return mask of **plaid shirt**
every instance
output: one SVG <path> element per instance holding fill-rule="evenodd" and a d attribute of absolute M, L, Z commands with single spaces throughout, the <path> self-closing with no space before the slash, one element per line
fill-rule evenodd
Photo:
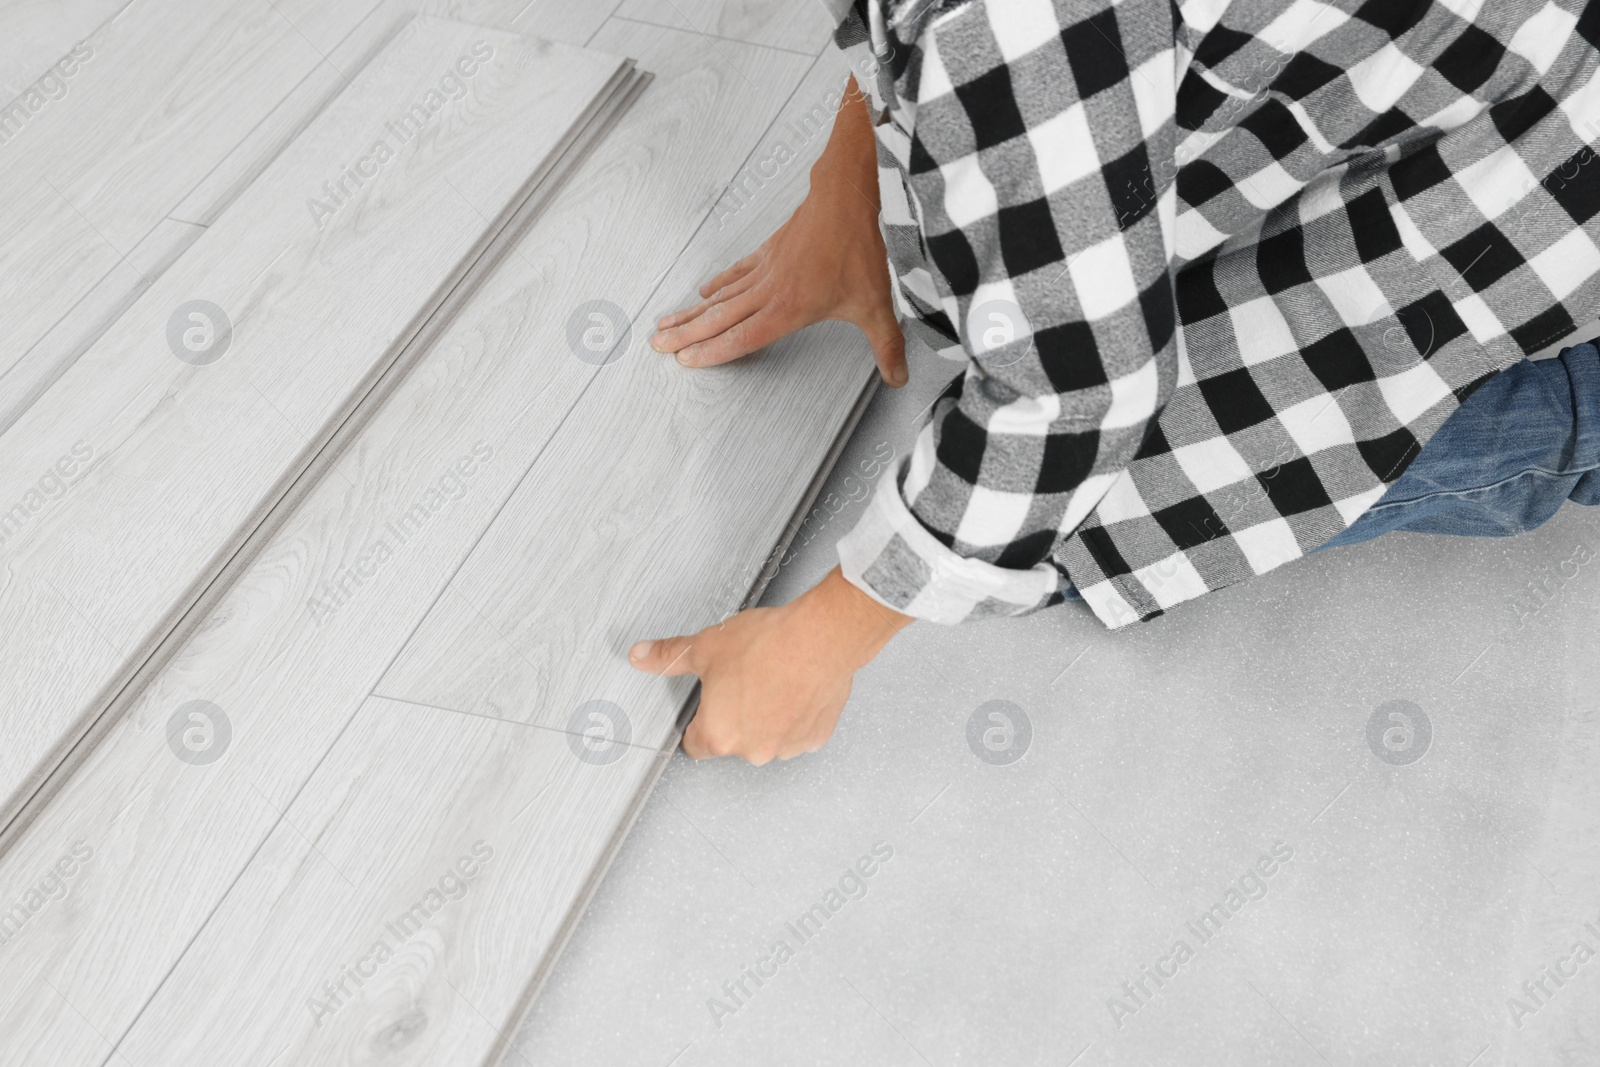
<path fill-rule="evenodd" d="M 1600 133 L 1600 4 L 1278 0 L 853 0 L 827 0 L 841 20 L 834 40 L 862 71 L 876 111 L 883 227 L 899 313 L 907 332 L 967 367 L 937 403 L 912 450 L 838 547 L 845 576 L 886 605 L 936 622 L 1021 614 L 1059 602 L 1070 579 L 1106 625 L 1117 627 L 1294 560 L 1341 532 L 1377 501 L 1462 400 L 1490 376 L 1575 329 L 1600 306 L 1600 175 L 1591 145 Z"/>

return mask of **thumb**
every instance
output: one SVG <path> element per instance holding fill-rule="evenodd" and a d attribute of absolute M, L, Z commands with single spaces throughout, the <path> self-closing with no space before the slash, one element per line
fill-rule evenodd
<path fill-rule="evenodd" d="M 904 385 L 908 379 L 904 337 L 898 322 L 891 308 L 884 307 L 875 312 L 868 321 L 859 324 L 873 350 L 874 357 L 884 381 L 889 385 L 897 388 Z"/>
<path fill-rule="evenodd" d="M 676 676 L 695 673 L 691 660 L 693 636 L 681 636 L 664 639 L 639 641 L 629 650 L 629 662 L 634 668 L 648 673 L 667 676 Z"/>

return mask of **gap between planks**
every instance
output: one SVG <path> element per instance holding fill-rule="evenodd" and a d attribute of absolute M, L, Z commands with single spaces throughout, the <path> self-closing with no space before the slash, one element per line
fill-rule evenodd
<path fill-rule="evenodd" d="M 505 226 L 521 227 L 547 201 L 553 188 L 540 189 L 543 182 L 559 182 L 583 156 L 573 147 L 604 132 L 593 125 L 597 117 L 608 123 L 616 118 L 618 102 L 630 102 L 640 87 L 630 63 L 621 65 L 553 146 L 550 154 L 492 218 L 483 217 L 480 237 L 468 247 L 461 263 L 449 272 L 430 309 L 423 308 L 401 332 L 387 356 L 380 359 L 340 404 L 330 424 L 302 450 L 297 471 L 290 472 L 257 504 L 233 538 L 234 548 L 208 565 L 168 610 L 166 620 L 155 624 L 110 675 L 99 696 L 91 698 L 78 725 L 43 756 L 29 780 L 8 785 L 12 792 L 4 810 L 7 826 L 0 834 L 0 851 L 15 837 L 17 818 L 46 804 L 62 779 L 114 721 L 117 714 L 182 641 L 199 615 L 194 605 L 214 603 L 230 579 L 247 565 L 249 553 L 261 544 L 312 482 L 330 467 L 338 455 L 327 446 L 343 431 L 345 441 L 354 434 L 423 350 L 495 262 L 490 253 L 507 245 L 499 239 Z"/>
<path fill-rule="evenodd" d="M 668 66 L 685 67 L 682 89 L 675 90 L 679 95 L 666 97 L 666 103 L 655 104 L 641 112 L 636 122 L 630 122 L 631 136 L 614 139 L 605 146 L 608 165 L 618 178 L 628 175 L 626 186 L 610 182 L 618 194 L 627 189 L 626 204 L 631 205 L 620 219 L 613 216 L 626 205 L 609 199 L 605 184 L 597 187 L 593 176 L 582 184 L 582 189 L 574 188 L 570 197 L 563 193 L 562 200 L 574 200 L 582 205 L 584 196 L 603 197 L 593 206 L 597 216 L 591 220 L 576 218 L 564 225 L 556 218 L 548 218 L 541 225 L 548 239 L 554 238 L 558 244 L 576 248 L 591 248 L 594 241 L 602 241 L 609 234 L 613 243 L 609 247 L 622 247 L 621 242 L 639 239 L 640 230 L 637 216 L 642 212 L 648 219 L 657 216 L 674 220 L 669 230 L 677 233 L 678 219 L 684 209 L 678 205 L 694 201 L 700 194 L 693 191 L 696 183 L 704 173 L 708 154 L 714 157 L 726 141 L 726 130 L 720 138 L 705 131 L 703 107 L 684 108 L 679 100 L 683 88 L 699 93 L 704 87 L 704 79 L 698 74 L 689 73 L 693 68 L 679 62 L 679 57 L 698 55 L 691 35 L 686 43 L 678 35 L 670 34 L 652 34 L 648 40 L 642 36 L 638 37 L 643 51 L 659 48 L 671 60 L 664 60 Z M 163 827 L 161 833 L 178 836 L 162 846 L 160 838 L 151 836 L 155 826 L 147 827 L 139 834 L 138 856 L 123 856 L 120 851 L 108 847 L 101 863 L 111 865 L 104 868 L 104 875 L 93 875 L 89 883 L 80 885 L 73 890 L 80 899 L 79 908 L 94 908 L 93 914 L 99 915 L 111 904 L 121 911 L 141 905 L 143 897 L 115 888 L 132 884 L 156 886 L 171 883 L 171 877 L 156 872 L 163 866 L 163 849 L 169 852 L 192 845 L 201 849 L 201 854 L 194 857 L 199 868 L 188 862 L 180 864 L 180 869 L 191 872 L 182 877 L 186 895 L 200 894 L 207 895 L 213 891 L 196 882 L 194 872 L 198 869 L 211 869 L 231 848 L 222 840 L 205 846 L 203 838 L 191 837 L 201 829 L 199 823 L 170 820 L 167 814 L 157 816 L 151 814 L 156 826 Z M 122 812 L 130 802 L 129 797 L 149 796 L 150 784 L 139 785 L 139 777 L 142 773 L 137 766 L 127 764 L 122 754 L 133 755 L 120 741 L 116 751 L 101 747 L 88 776 L 78 775 L 72 782 L 72 802 L 66 806 L 52 806 L 49 827 L 41 827 L 38 834 L 30 833 L 30 856 L 38 855 L 41 849 L 47 853 L 51 842 L 74 832 L 72 826 L 76 820 L 72 813 L 81 810 L 88 811 L 98 802 L 94 796 L 95 782 L 112 786 L 117 780 L 118 768 L 134 776 L 127 792 L 117 796 L 107 795 L 101 799 L 110 801 L 109 811 Z M 90 964 L 87 974 L 79 964 L 73 964 L 70 973 L 83 976 L 63 986 L 63 992 L 86 1006 L 94 1005 L 102 1027 L 111 1033 L 119 1033 L 126 1024 L 116 1021 L 115 1001 L 130 994 L 137 995 L 133 990 L 106 989 L 105 984 L 118 969 L 135 968 L 123 981 L 147 974 L 153 969 L 163 974 L 169 966 L 151 958 L 144 964 L 136 964 L 137 955 L 130 952 L 128 947 L 102 963 Z M 216 627 L 206 627 L 205 645 L 210 648 L 229 630 L 246 624 L 250 603 L 261 595 L 260 591 L 240 603 L 238 610 L 229 608 Z M 293 802 L 297 790 L 292 781 L 307 781 L 302 775 L 311 773 L 308 768 L 305 772 L 280 770 L 284 761 L 280 755 L 274 755 L 268 773 L 286 775 L 287 796 L 278 786 L 263 784 L 273 795 L 273 802 L 285 808 Z M 70 951 L 70 958 L 82 960 L 85 952 L 98 950 L 89 945 L 64 936 L 56 940 L 58 947 L 51 955 L 51 968 L 60 974 Z M 195 781 L 192 770 L 171 764 L 164 753 L 156 753 L 150 772 L 171 779 L 174 784 L 180 779 L 190 783 Z M 690 223 L 670 243 L 678 249 L 675 257 L 681 259 L 685 253 L 682 243 L 692 233 L 700 233 L 702 239 L 709 235 L 704 226 L 708 214 L 703 201 L 694 222 Z M 605 277 L 615 273 L 601 265 L 590 265 L 588 272 L 596 277 L 589 282 L 579 282 L 574 298 L 584 295 L 584 287 L 605 284 Z M 495 288 L 503 293 L 510 287 L 511 296 L 506 306 L 508 310 L 514 308 L 519 316 L 525 313 L 526 299 L 518 295 L 518 287 L 504 281 Z M 638 189 L 638 165 L 648 160 L 656 177 L 650 186 L 650 196 Z M 712 138 L 698 149 L 692 139 L 686 141 L 678 131 L 690 116 L 695 116 L 695 136 Z M 349 611 L 356 614 L 365 613 L 379 620 L 385 613 L 382 603 L 370 599 Z M 726 253 L 702 248 L 699 255 L 711 257 L 698 265 L 697 270 L 709 269 L 716 261 L 726 258 Z M 662 192 L 662 180 L 670 175 L 683 188 L 682 196 L 666 196 Z M 160 809 L 175 819 L 183 812 L 196 812 L 193 803 L 175 804 Z M 17 966 L 14 980 L 23 981 L 33 966 L 13 956 L 12 963 Z M 327 642 L 336 635 L 329 635 L 318 642 L 317 655 L 337 655 L 347 659 L 335 647 L 330 650 Z M 763 126 L 741 137 L 737 143 L 759 142 L 760 129 L 771 129 L 772 120 L 764 120 Z M 403 412 L 410 409 L 413 401 L 408 400 L 398 405 L 400 409 L 384 420 L 392 427 Z M 192 683 L 193 663 L 172 680 L 179 684 Z M 18 878 L 33 861 L 22 858 L 19 865 L 8 862 L 6 866 L 15 871 Z M 757 212 L 753 211 L 741 219 L 741 223 L 753 226 L 763 226 Z M 273 568 L 265 573 L 269 589 L 276 581 L 272 572 L 281 568 L 270 561 L 263 561 L 263 566 Z M 726 173 L 730 178 L 748 154 L 742 154 L 739 158 L 728 163 Z M 137 860 L 140 867 L 151 872 L 147 875 L 136 874 L 126 866 L 129 860 Z M 95 896 L 84 898 L 83 894 L 92 894 L 115 891 L 116 897 L 102 898 L 99 904 L 94 904 Z M 412 384 L 406 387 L 409 395 L 415 395 L 426 383 L 412 378 Z M 364 631 L 369 627 L 354 615 L 348 620 L 355 629 Z M 720 60 L 704 51 L 703 63 L 720 67 Z M 658 224 L 644 230 L 653 238 L 664 236 Z M 11 1013 L 15 1019 L 22 1010 L 20 1002 L 10 1000 Z M 331 486 L 323 495 L 331 494 L 330 503 L 344 491 Z M 127 817 L 137 821 L 144 819 L 140 809 L 135 808 Z M 235 833 L 242 829 L 244 820 L 235 820 L 229 831 Z M 236 752 L 221 767 L 227 767 L 237 759 L 241 752 L 236 743 Z M 217 798 L 213 797 L 197 811 L 201 812 L 213 808 Z M 174 916 L 162 915 L 159 925 L 165 927 L 174 920 Z M 637 307 L 641 297 L 633 296 L 624 300 L 631 307 Z M 736 97 L 745 95 L 743 90 L 735 86 L 728 89 Z M 647 249 L 658 247 L 661 242 L 651 239 L 643 246 Z M 153 795 L 158 798 L 172 789 L 162 786 Z M 558 269 L 552 272 L 563 280 L 569 272 Z M 47 935 L 41 928 L 30 935 L 36 938 Z M 441 350 L 437 358 L 447 360 L 454 359 Z M 320 746 L 315 754 L 318 759 L 328 750 Z M 93 880 L 102 877 L 111 879 L 112 885 Z M 109 1010 L 114 1016 L 110 1022 L 105 1021 L 105 1014 Z M 137 734 L 129 734 L 122 740 L 132 742 Z M 776 206 L 769 201 L 762 210 L 771 210 Z M 559 314 L 556 320 L 555 336 L 559 336 Z M 297 609 L 300 605 L 297 598 L 289 607 Z M 385 594 L 375 592 L 369 595 L 375 599 Z M 657 174 L 658 169 L 670 165 L 666 172 Z M 290 698 L 291 705 L 300 705 L 300 701 Z M 12 992 L 20 994 L 26 987 L 19 987 Z M 119 827 L 116 833 L 125 834 L 127 829 Z M 96 920 L 97 927 L 100 922 L 109 921 L 108 917 Z M 240 589 L 240 596 L 247 596 L 248 590 Z M 270 686 L 271 676 L 261 679 Z M 200 855 L 206 856 L 206 862 L 199 863 Z M 121 920 L 125 926 L 130 924 L 130 919 Z M 158 737 L 155 741 L 158 750 L 161 744 Z M 439 348 L 454 347 L 454 342 Z M 86 985 L 93 973 L 92 985 Z M 661 203 L 664 198 L 672 206 Z M 84 911 L 85 919 L 92 912 Z M 133 924 L 149 926 L 148 922 Z M 796 82 L 801 72 L 796 70 Z M 325 744 L 334 743 L 331 737 Z M 574 240 L 568 242 L 568 233 Z M 260 745 L 259 737 L 254 743 Z M 608 247 L 604 242 L 599 247 Z"/>

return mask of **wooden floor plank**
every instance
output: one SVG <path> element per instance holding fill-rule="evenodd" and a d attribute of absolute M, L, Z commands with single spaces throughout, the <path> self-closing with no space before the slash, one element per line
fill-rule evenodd
<path fill-rule="evenodd" d="M 171 210 L 171 216 L 204 224 L 213 220 L 282 150 L 409 19 L 420 13 L 575 45 L 583 45 L 600 26 L 614 0 L 581 5 L 549 0 L 531 6 L 523 0 L 381 0 L 352 29 L 347 18 L 331 18 L 328 12 L 341 13 L 338 5 L 328 8 L 305 0 L 297 7 L 284 6 L 286 16 L 326 57 L 288 95 Z M 342 29 L 346 30 L 343 37 L 333 37 Z"/>
<path fill-rule="evenodd" d="M 58 349 L 38 342 L 90 292 L 115 274 L 127 255 L 288 94 L 325 60 L 282 11 L 295 9 L 289 1 L 247 0 L 222 5 L 203 0 L 132 0 L 101 23 L 64 64 L 63 92 L 31 101 L 39 106 L 0 115 L 0 411 L 18 407 L 25 395 L 59 376 L 63 366 L 40 361 Z M 316 6 L 328 30 L 356 26 L 375 0 L 331 0 Z"/>
<path fill-rule="evenodd" d="M 42 911 L 0 956 L 0 1062 L 28 1062 L 81 1028 L 98 1056 L 94 1029 L 117 1037 L 124 1031 L 245 866 L 516 484 L 597 369 L 566 348 L 569 311 L 599 294 L 635 314 L 692 236 L 809 64 L 801 58 L 744 48 L 736 57 L 765 79 L 755 95 L 702 38 L 670 31 L 637 30 L 608 42 L 616 52 L 635 55 L 656 76 L 646 92 L 553 200 L 427 355 L 221 601 L 0 860 L 0 897 L 35 880 L 35 868 L 55 861 L 58 842 L 86 839 L 97 854 L 69 887 L 71 906 Z M 212 701 L 229 715 L 233 740 L 225 758 L 205 767 L 180 764 L 167 745 L 165 727 L 176 709 L 194 698 Z M 446 480 L 481 441 L 493 452 L 456 491 Z M 450 495 L 419 532 L 404 518 L 441 488 Z M 372 574 L 352 580 L 380 541 L 394 552 Z M 703 273 L 726 252 L 717 245 L 686 254 Z M 748 229 L 727 243 L 747 242 L 768 222 L 750 215 Z M 630 270 L 617 270 L 616 249 L 628 249 Z M 58 1062 L 75 1067 L 100 1060 L 63 1056 Z"/>
<path fill-rule="evenodd" d="M 45 79 L 41 92 L 52 94 L 60 92 L 55 81 L 46 77 L 51 67 L 70 54 L 78 43 L 91 36 L 107 20 L 114 17 L 129 0 L 6 0 L 0 7 L 0 102 L 8 102 Z"/>
<path fill-rule="evenodd" d="M 180 965 L 118 1051 L 135 1067 L 169 1063 L 291 1063 L 301 1067 L 485 1064 L 511 1025 L 525 984 L 562 932 L 566 902 L 579 895 L 619 825 L 628 821 L 638 781 L 648 778 L 665 757 L 644 748 L 623 745 L 608 764 L 577 759 L 566 733 L 444 713 L 373 698 L 365 706 L 196 941 L 189 956 L 214 966 Z"/>
<path fill-rule="evenodd" d="M 519 604 L 539 615 L 539 627 L 568 626 L 569 613 L 536 605 L 541 597 L 575 603 L 589 616 L 565 638 L 530 641 L 526 627 L 509 632 L 548 674 L 522 680 L 565 713 L 590 694 L 628 696 L 631 675 L 642 683 L 629 710 L 647 743 L 596 750 L 577 734 L 378 696 L 369 700 L 299 796 L 284 803 L 285 817 L 119 1047 L 136 1066 L 166 1054 L 187 1062 L 287 1060 L 299 1064 L 496 1063 L 662 764 L 656 722 L 680 710 L 685 686 L 632 674 L 620 651 L 640 628 L 714 618 L 720 597 L 745 600 L 768 549 L 782 537 L 840 436 L 849 428 L 874 372 L 866 344 L 850 327 L 828 323 L 723 373 L 689 373 L 635 345 L 597 375 L 434 612 L 455 619 L 451 596 L 467 574 L 495 562 L 516 594 L 488 606 L 498 624 Z M 787 214 L 805 184 L 803 165 L 779 173 L 770 193 L 724 229 L 708 221 L 637 320 L 636 326 Z M 496 851 L 481 880 L 430 916 L 423 932 L 399 937 L 385 927 L 478 840 Z M 542 506 L 566 520 L 530 533 L 543 562 L 524 569 L 505 549 L 505 532 L 531 520 Z M 790 106 L 844 73 L 815 71 Z M 346 967 L 359 969 L 363 982 L 337 989 Z M 595 44 L 625 51 L 621 38 L 602 32 Z M 378 963 L 377 939 L 387 936 L 390 959 Z M 590 577 L 583 590 L 568 575 L 581 569 Z M 482 678 L 478 663 L 450 664 Z"/>
<path fill-rule="evenodd" d="M 624 652 L 637 637 L 692 632 L 737 609 L 753 586 L 799 495 L 866 385 L 871 364 L 855 331 L 832 323 L 778 344 L 761 358 L 692 372 L 649 350 L 644 342 L 654 318 L 689 301 L 714 264 L 730 262 L 783 220 L 803 193 L 809 155 L 799 155 L 736 206 L 723 199 L 700 237 L 721 254 L 680 264 L 634 326 L 634 353 L 598 379 L 541 461 L 542 477 L 529 479 L 476 550 L 444 598 L 377 687 L 380 695 L 560 728 L 580 702 L 605 698 L 626 710 L 639 743 L 658 744 L 668 735 L 693 679 L 651 680 L 627 669 Z M 844 72 L 829 57 L 803 84 L 753 158 L 778 158 L 780 141 L 800 152 L 820 152 L 821 136 L 800 143 L 791 119 L 843 84 Z"/>
<path fill-rule="evenodd" d="M 0 377 L 0 435 L 18 419 L 83 352 L 87 351 L 134 302 L 204 231 L 204 226 L 164 218 L 71 308 L 6 374 Z"/>
<path fill-rule="evenodd" d="M 12 732 L 0 759 L 0 814 L 8 818 L 99 715 L 266 515 L 480 255 L 602 91 L 610 92 L 626 67 L 596 54 L 434 19 L 414 24 L 263 176 L 0 440 L 0 500 L 15 502 L 0 605 L 5 655 L 25 668 L 0 681 Z M 307 202 L 385 136 L 394 142 L 392 162 L 362 156 L 376 173 L 319 226 Z M 436 91 L 442 75 L 473 47 L 492 50 L 467 84 L 452 109 Z M 403 144 L 389 124 L 432 91 L 441 105 L 421 132 Z M 204 342 L 209 323 L 196 310 L 232 322 L 216 363 L 180 350 L 187 337 Z M 40 490 L 56 468 L 77 448 L 93 453 L 69 490 Z M 54 616 L 97 640 L 67 643 L 34 620 Z"/>
<path fill-rule="evenodd" d="M 827 44 L 833 29 L 833 22 L 820 0 L 623 0 L 617 10 L 617 16 L 700 33 L 710 36 L 787 49 L 815 55 Z"/>

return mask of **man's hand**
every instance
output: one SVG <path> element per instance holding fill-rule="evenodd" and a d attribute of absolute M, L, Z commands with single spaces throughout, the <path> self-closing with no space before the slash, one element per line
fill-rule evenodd
<path fill-rule="evenodd" d="M 735 360 L 806 326 L 825 320 L 850 321 L 866 334 L 884 381 L 897 388 L 907 380 L 904 342 L 894 310 L 885 249 L 877 224 L 879 210 L 875 140 L 867 105 L 852 76 L 825 151 L 812 168 L 809 195 L 789 220 L 757 249 L 700 288 L 701 303 L 661 318 L 651 344 L 658 352 L 675 353 L 679 364 L 690 367 L 712 366 Z"/>
<path fill-rule="evenodd" d="M 694 635 L 639 642 L 630 650 L 630 661 L 637 669 L 659 675 L 697 674 L 702 684 L 699 708 L 684 735 L 681 747 L 692 759 L 737 755 L 756 765 L 817 750 L 827 741 L 850 694 L 853 673 L 872 659 L 912 618 L 882 606 L 847 581 L 836 567 L 819 585 L 783 607 L 749 609 Z"/>

